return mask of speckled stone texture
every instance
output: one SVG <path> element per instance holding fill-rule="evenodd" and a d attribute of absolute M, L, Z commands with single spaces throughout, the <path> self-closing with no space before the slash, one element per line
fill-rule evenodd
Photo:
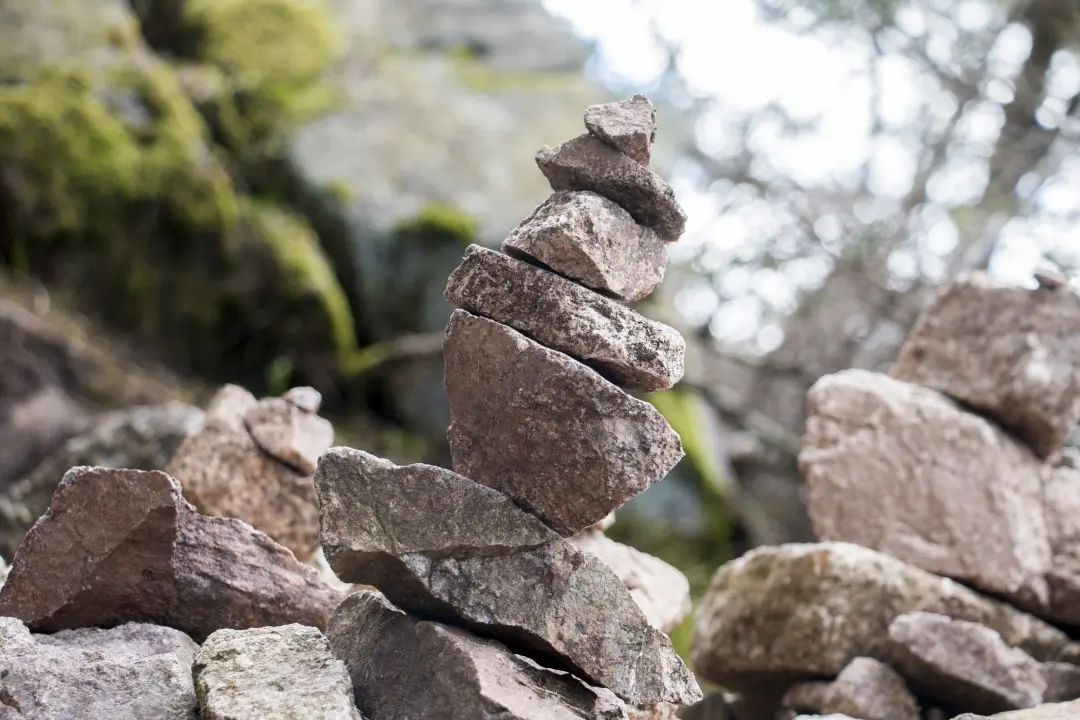
<path fill-rule="evenodd" d="M 502 243 L 502 250 L 512 256 L 542 265 L 597 292 L 623 301 L 637 301 L 650 295 L 663 280 L 667 262 L 667 245 L 652 229 L 636 223 L 630 215 L 616 203 L 596 193 L 563 191 L 553 194 L 514 229 Z"/>
<path fill-rule="evenodd" d="M 685 342 L 676 329 L 648 319 L 629 308 L 553 273 L 495 251 L 472 244 L 459 266 L 449 278 L 445 292 L 446 299 L 457 307 L 513 328 L 549 348 L 566 354 L 587 364 L 619 386 L 649 392 L 669 388 L 681 378 L 684 370 Z"/>
<path fill-rule="evenodd" d="M 556 147 L 544 146 L 536 155 L 537 164 L 555 191 L 593 191 L 619 204 L 638 222 L 651 228 L 664 240 L 670 242 L 677 241 L 684 232 L 687 216 L 676 200 L 673 189 L 658 175 L 587 132 Z"/>
<path fill-rule="evenodd" d="M 981 273 L 971 273 L 946 286 L 926 308 L 909 335 L 892 370 L 893 377 L 936 389 L 995 419 L 1028 444 L 1041 458 L 1049 458 L 1061 449 L 1069 432 L 1080 422 L 1080 296 L 1066 285 L 1029 289 L 996 285 Z"/>
<path fill-rule="evenodd" d="M 887 664 L 870 658 L 860 657 L 851 661 L 833 682 L 813 682 L 801 683 L 790 688 L 783 698 L 783 706 L 791 710 L 821 714 L 838 713 L 865 720 L 920 720 L 919 705 L 900 675 Z"/>
<path fill-rule="evenodd" d="M 585 112 L 584 121 L 587 128 L 592 134 L 645 167 L 650 163 L 651 150 L 656 134 L 655 107 L 645 94 L 635 94 L 631 99 L 627 100 L 590 106 Z"/>
<path fill-rule="evenodd" d="M 862 370 L 848 370 L 821 378 L 808 392 L 809 416 L 799 463 L 809 490 L 809 512 L 820 539 L 851 542 L 885 552 L 922 569 L 951 577 L 992 593 L 1012 598 L 1029 609 L 1046 609 L 1049 593 L 1044 576 L 1051 566 L 1051 550 L 1043 504 L 1043 465 L 1027 448 L 987 420 L 963 410 L 938 392 Z"/>
<path fill-rule="evenodd" d="M 451 408 L 452 423 L 448 434 L 455 471 L 503 492 L 565 537 L 573 536 L 603 518 L 668 473 L 684 455 L 679 436 L 653 406 L 632 397 L 572 358 L 547 348 L 504 325 L 457 310 L 451 317 L 444 345 L 445 380 Z"/>

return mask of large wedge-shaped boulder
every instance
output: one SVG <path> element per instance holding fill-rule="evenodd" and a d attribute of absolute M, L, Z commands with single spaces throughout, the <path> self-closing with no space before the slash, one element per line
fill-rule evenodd
<path fill-rule="evenodd" d="M 624 705 L 607 690 L 591 688 L 567 674 L 548 670 L 517 656 L 497 641 L 480 638 L 456 628 L 408 616 L 372 590 L 355 593 L 340 604 L 331 617 L 327 633 L 334 652 L 348 667 L 358 707 L 370 717 L 385 720 L 408 720 L 421 717 L 436 720 L 466 718 L 481 720 L 626 720 Z"/>
<path fill-rule="evenodd" d="M 810 390 L 807 430 L 799 461 L 809 489 L 809 510 L 818 538 L 849 542 L 879 550 L 925 570 L 957 579 L 983 590 L 1015 599 L 1030 609 L 1045 609 L 1049 594 L 1044 576 L 1051 566 L 1051 550 L 1043 503 L 1043 465 L 1028 449 L 987 420 L 959 408 L 938 392 L 862 370 L 848 370 L 821 378 Z"/>
<path fill-rule="evenodd" d="M 131 621 L 156 623 L 182 630 L 199 641 L 219 628 L 244 628 L 295 623 L 323 627 L 342 594 L 324 585 L 315 569 L 299 562 L 292 553 L 240 520 L 203 516 L 182 498 L 180 484 L 163 472 L 79 467 L 69 470 L 54 495 L 50 509 L 31 529 L 15 556 L 7 582 L 0 589 L 0 614 L 19 618 L 34 630 L 48 632 L 69 628 L 113 625 Z"/>
<path fill-rule="evenodd" d="M 619 578 L 603 561 L 560 538 L 499 493 L 445 469 L 419 464 L 400 467 L 360 451 L 335 447 L 321 457 L 315 479 L 321 504 L 322 542 L 331 567 L 341 580 L 375 586 L 394 604 L 418 617 L 454 625 L 500 640 L 512 650 L 546 666 L 569 671 L 635 705 L 662 702 L 689 703 L 701 698 L 697 684 L 663 633 L 651 626 Z"/>
<path fill-rule="evenodd" d="M 592 134 L 642 165 L 647 167 L 651 158 L 651 147 L 656 137 L 656 108 L 645 94 L 635 94 L 630 100 L 594 105 L 587 108 L 584 117 L 585 125 Z"/>
<path fill-rule="evenodd" d="M 705 678 L 734 691 L 750 692 L 761 687 L 763 681 L 779 685 L 837 675 L 855 657 L 868 657 L 886 662 L 890 625 L 898 616 L 915 611 L 934 612 L 985 625 L 998 632 L 1009 646 L 1019 647 L 1040 661 L 1080 659 L 1080 650 L 1063 632 L 1007 604 L 982 596 L 951 580 L 928 573 L 882 553 L 848 543 L 821 543 L 759 548 L 719 568 L 696 612 L 693 657 L 696 671 Z"/>
<path fill-rule="evenodd" d="M 654 229 L 663 240 L 670 242 L 677 241 L 684 232 L 687 216 L 676 200 L 673 190 L 660 176 L 591 134 L 585 133 L 556 147 L 544 146 L 536 155 L 537 164 L 554 191 L 593 191 L 610 199 L 622 206 L 638 222 Z"/>
<path fill-rule="evenodd" d="M 654 406 L 631 397 L 589 368 L 563 354 L 546 348 L 507 326 L 458 310 L 451 317 L 444 345 L 445 381 L 451 408 L 450 446 L 455 470 L 473 480 L 500 490 L 567 538 L 597 522 L 667 474 L 684 455 L 680 438 Z"/>
<path fill-rule="evenodd" d="M 981 273 L 971 273 L 950 284 L 926 307 L 907 339 L 891 372 L 896 378 L 936 389 L 993 418 L 1021 438 L 1041 457 L 1046 459 L 1061 449 L 1069 432 L 1080 422 L 1080 296 L 1066 285 L 1033 289 L 997 285 Z"/>
<path fill-rule="evenodd" d="M 675 329 L 644 317 L 627 307 L 553 273 L 496 251 L 474 245 L 469 247 L 461 264 L 450 276 L 445 293 L 447 300 L 457 307 L 516 329 L 544 346 L 571 356 L 589 365 L 616 384 L 630 389 L 654 391 L 671 387 L 683 376 L 685 341 Z"/>
<path fill-rule="evenodd" d="M 599 293 L 625 301 L 637 301 L 650 295 L 663 280 L 667 262 L 667 244 L 650 228 L 639 224 L 618 204 L 596 193 L 563 191 L 554 193 L 518 225 L 502 243 L 502 250 L 512 256 L 544 266 Z"/>

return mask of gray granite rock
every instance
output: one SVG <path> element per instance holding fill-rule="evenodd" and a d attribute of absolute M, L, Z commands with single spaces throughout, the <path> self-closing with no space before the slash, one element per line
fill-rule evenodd
<path fill-rule="evenodd" d="M 12 710 L 6 717 L 45 720 L 72 718 L 91 720 L 143 720 L 147 718 L 166 720 L 196 720 L 196 701 L 191 674 L 192 661 L 199 647 L 183 632 L 160 626 L 130 623 L 106 630 L 90 629 L 60 631 L 52 635 L 33 635 L 18 619 L 0 616 L 0 709 Z"/>
<path fill-rule="evenodd" d="M 310 413 L 317 413 L 321 406 L 322 398 L 321 394 L 314 388 L 307 386 L 293 387 L 282 395 L 283 399 L 304 411 Z"/>
<path fill-rule="evenodd" d="M 292 720 L 296 718 L 318 718 L 322 720 L 360 720 L 361 716 L 353 702 L 352 684 L 344 663 L 333 655 L 327 638 L 314 627 L 292 624 L 283 626 L 254 628 L 243 630 L 222 629 L 210 634 L 200 650 L 193 666 L 195 690 L 199 703 L 201 720 L 231 720 L 235 718 L 258 718 L 262 720 Z"/>
<path fill-rule="evenodd" d="M 636 221 L 653 229 L 664 240 L 670 242 L 677 241 L 684 232 L 687 216 L 678 203 L 671 187 L 658 175 L 587 132 L 556 147 L 544 146 L 536 155 L 537 164 L 555 191 L 593 191 L 614 201 L 630 213 Z"/>
<path fill-rule="evenodd" d="M 265 398 L 245 414 L 244 423 L 255 442 L 263 451 L 294 468 L 304 475 L 313 474 L 320 454 L 334 443 L 334 429 L 330 422 L 284 398 Z"/>
<path fill-rule="evenodd" d="M 456 628 L 408 616 L 374 591 L 360 591 L 345 599 L 332 614 L 327 632 L 333 651 L 347 666 L 359 709 L 376 720 L 410 720 L 414 718 L 497 720 L 626 720 L 624 705 L 610 691 L 589 687 L 568 674 L 548 670 L 516 655 L 496 641 L 481 638 Z"/>
<path fill-rule="evenodd" d="M 797 684 L 788 690 L 783 699 L 783 706 L 793 710 L 823 714 L 838 713 L 866 720 L 920 720 L 919 705 L 900 675 L 885 663 L 870 658 L 860 657 L 851 661 L 833 682 L 810 682 Z"/>
<path fill-rule="evenodd" d="M 623 392 L 594 371 L 563 354 L 551 350 L 504 325 L 457 310 L 451 318 L 444 345 L 445 379 L 453 419 L 448 433 L 455 471 L 502 491 L 566 538 L 584 530 L 666 475 L 684 455 L 679 436 L 654 407 Z"/>
<path fill-rule="evenodd" d="M 592 134 L 644 166 L 650 163 L 651 147 L 656 135 L 655 108 L 647 96 L 639 93 L 627 100 L 590 106 L 586 111 L 584 117 L 585 125 Z"/>
<path fill-rule="evenodd" d="M 589 365 L 617 385 L 635 390 L 654 391 L 669 388 L 681 378 L 684 371 L 685 341 L 675 328 L 647 319 L 629 308 L 553 273 L 495 251 L 475 245 L 469 247 L 461 264 L 449 278 L 445 292 L 447 300 L 457 307 L 513 328 L 550 349 L 564 353 Z"/>
<path fill-rule="evenodd" d="M 635 301 L 649 296 L 663 280 L 667 262 L 667 244 L 651 229 L 638 223 L 618 204 L 596 193 L 563 191 L 554 193 L 515 228 L 500 246 L 509 255 L 542 265 L 595 291 L 620 300 Z"/>
<path fill-rule="evenodd" d="M 1009 711 L 988 716 L 971 713 L 966 713 L 957 716 L 952 720 L 988 720 L 992 718 L 996 720 L 1076 720 L 1080 715 L 1080 701 L 1073 702 L 1045 704 L 1029 709 Z"/>
<path fill-rule="evenodd" d="M 458 626 L 501 641 L 514 651 L 549 667 L 569 671 L 635 705 L 663 702 L 689 703 L 701 697 L 696 681 L 673 650 L 668 637 L 650 625 L 619 578 L 604 562 L 558 537 L 499 493 L 446 470 L 424 465 L 397 466 L 357 450 L 335 448 L 322 455 L 316 477 L 322 511 L 323 545 L 332 568 L 341 580 L 375 586 L 393 603 L 416 616 Z"/>

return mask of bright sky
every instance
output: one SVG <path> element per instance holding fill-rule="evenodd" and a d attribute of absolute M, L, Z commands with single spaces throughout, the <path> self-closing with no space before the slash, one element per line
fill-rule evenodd
<path fill-rule="evenodd" d="M 870 187 L 884 198 L 901 197 L 911 184 L 917 145 L 904 135 L 920 112 L 947 119 L 954 107 L 950 96 L 900 54 L 888 55 L 880 66 L 882 94 L 878 101 L 890 132 L 886 137 L 871 137 L 871 85 L 868 72 L 869 47 L 855 39 L 837 37 L 830 44 L 807 34 L 801 35 L 762 23 L 753 0 L 543 0 L 550 11 L 568 20 L 579 34 L 597 41 L 596 76 L 603 82 L 648 91 L 667 61 L 651 35 L 650 21 L 683 48 L 683 73 L 692 93 L 717 98 L 723 111 L 697 129 L 702 145 L 722 152 L 732 142 L 724 123 L 775 103 L 799 120 L 819 119 L 817 130 L 793 140 L 763 125 L 754 135 L 757 148 L 776 170 L 803 183 L 854 182 L 854 172 L 870 156 Z M 1031 285 L 1031 272 L 1050 248 L 1068 252 L 1080 263 L 1080 228 L 1073 219 L 1063 223 L 1059 215 L 1080 209 L 1080 157 L 1065 161 L 1057 182 L 1043 188 L 1033 202 L 1059 216 L 1053 220 L 1009 224 L 990 271 L 1000 278 Z M 774 206 L 750 205 L 727 211 L 718 205 L 717 193 L 697 191 L 689 179 L 676 175 L 672 182 L 691 219 L 686 237 L 674 247 L 673 260 L 703 246 L 708 248 L 711 265 L 723 269 L 733 255 L 754 250 L 764 223 L 783 223 Z M 962 132 L 974 157 L 960 158 L 930 187 L 933 201 L 949 207 L 979 196 L 986 181 L 985 159 L 977 155 L 992 148 L 1002 121 L 1001 102 L 1008 102 L 1012 91 L 1006 81 L 984 88 L 986 100 L 965 116 Z M 931 54 L 952 52 L 956 24 L 970 30 L 999 25 L 1001 4 L 977 0 L 954 2 L 952 22 L 942 23 L 915 9 L 918 0 L 910 0 L 911 8 L 898 16 L 898 26 L 910 36 L 929 37 Z M 900 276 L 921 270 L 931 275 L 944 268 L 939 259 L 955 247 L 958 230 L 944 211 L 920 219 L 918 254 L 896 255 L 893 270 Z M 787 273 L 789 282 L 771 282 L 764 276 L 732 279 L 765 300 L 749 299 L 730 309 L 729 315 L 761 315 L 748 306 L 757 301 L 781 306 L 793 300 L 791 281 L 809 286 L 828 269 L 805 263 Z M 1025 29 L 1014 27 L 1002 32 L 986 63 L 999 75 L 1008 78 L 1024 60 L 1031 44 Z M 1080 60 L 1071 55 L 1057 58 L 1050 87 L 1064 98 L 1080 89 Z M 717 308 L 701 290 L 679 305 L 690 315 Z M 1040 119 L 1052 125 L 1060 108 L 1048 102 Z"/>

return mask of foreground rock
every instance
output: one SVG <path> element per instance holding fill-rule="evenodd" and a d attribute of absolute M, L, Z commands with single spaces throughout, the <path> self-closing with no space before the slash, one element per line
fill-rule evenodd
<path fill-rule="evenodd" d="M 1046 704 L 1030 709 L 1009 711 L 988 716 L 971 713 L 966 713 L 957 716 L 952 720 L 987 720 L 991 717 L 997 720 L 1076 720 L 1080 715 L 1080 701 Z"/>
<path fill-rule="evenodd" d="M 660 559 L 613 540 L 594 530 L 577 535 L 571 540 L 577 547 L 602 559 L 615 573 L 627 588 L 631 596 L 653 626 L 668 633 L 689 614 L 692 608 L 689 582 L 682 572 Z"/>
<path fill-rule="evenodd" d="M 847 543 L 821 543 L 759 548 L 719 568 L 696 612 L 693 657 L 696 671 L 705 678 L 737 692 L 751 692 L 764 679 L 781 684 L 838 675 L 856 656 L 887 661 L 890 623 L 902 614 L 919 611 L 934 612 L 985 625 L 999 633 L 1008 645 L 1021 648 L 1040 661 L 1080 659 L 1078 649 L 1064 633 L 1004 603 L 986 598 L 963 586 L 914 567 L 882 553 Z"/>
<path fill-rule="evenodd" d="M 967 711 L 990 713 L 1033 707 L 1042 703 L 1047 683 L 1040 664 L 1022 650 L 1008 646 L 998 633 L 980 624 L 955 620 L 940 614 L 917 612 L 899 616 L 889 627 L 891 665 L 899 669 L 919 695 L 934 698 L 937 704 L 954 712 Z"/>
<path fill-rule="evenodd" d="M 469 247 L 461 264 L 450 277 L 445 292 L 446 299 L 455 306 L 513 328 L 546 347 L 569 355 L 589 365 L 616 384 L 630 389 L 654 391 L 671 387 L 682 377 L 686 343 L 675 329 L 644 317 L 627 307 L 580 286 L 560 276 L 493 250 L 474 245 Z"/>
<path fill-rule="evenodd" d="M 321 503 L 322 539 L 328 560 L 339 579 L 376 586 L 392 603 L 417 616 L 459 626 L 504 642 L 510 649 L 548 666 L 570 671 L 636 705 L 664 702 L 690 703 L 701 697 L 695 679 L 672 649 L 669 638 L 650 625 L 620 580 L 604 562 L 558 537 L 498 492 L 444 469 L 419 464 L 400 467 L 360 451 L 336 447 L 321 456 L 316 481 Z"/>
<path fill-rule="evenodd" d="M 202 516 L 183 500 L 179 484 L 163 472 L 77 467 L 68 472 L 55 493 L 51 508 L 27 535 L 13 562 L 8 580 L 0 591 L 0 615 L 19 618 L 34 630 L 48 632 L 69 628 L 112 625 L 129 621 L 152 622 L 181 629 L 200 641 L 219 628 L 244 628 L 293 623 L 322 627 L 342 595 L 319 581 L 317 571 L 299 562 L 288 550 L 240 520 Z"/>
<path fill-rule="evenodd" d="M 937 392 L 861 370 L 848 370 L 821 378 L 809 391 L 809 421 L 799 463 L 809 489 L 808 503 L 815 530 L 821 539 L 851 542 L 882 551 L 911 564 L 1020 601 L 1030 608 L 1045 608 L 1049 598 L 1044 576 L 1051 566 L 1051 548 L 1044 514 L 1042 464 L 1025 448 L 988 421 L 961 409 Z"/>
<path fill-rule="evenodd" d="M 650 295 L 663 280 L 667 261 L 667 246 L 652 229 L 639 224 L 618 204 L 595 192 L 555 192 L 514 229 L 502 244 L 502 250 L 512 256 L 542 265 L 599 293 L 626 301 L 640 300 Z"/>
<path fill-rule="evenodd" d="M 247 391 L 236 386 L 224 386 L 211 401 L 203 430 L 183 443 L 168 466 L 168 472 L 181 482 L 186 499 L 204 514 L 242 519 L 288 548 L 300 559 L 309 559 L 318 547 L 318 518 L 317 501 L 311 477 L 318 455 L 333 443 L 333 429 L 327 421 L 282 398 L 268 398 L 258 401 Z"/>
<path fill-rule="evenodd" d="M 84 718 L 88 720 L 139 720 L 147 718 L 166 720 L 195 720 L 196 701 L 191 674 L 192 661 L 199 647 L 183 632 L 164 627 L 132 623 L 106 630 L 92 629 L 62 631 L 51 635 L 33 635 L 18 619 L 0 616 L 0 718 Z M 14 710 L 14 714 L 3 715 L 5 709 Z"/>
<path fill-rule="evenodd" d="M 672 188 L 657 174 L 587 132 L 556 147 L 544 146 L 536 155 L 537 164 L 555 191 L 590 191 L 595 192 L 619 204 L 638 222 L 651 228 L 664 240 L 670 242 L 677 241 L 684 231 L 687 217 L 675 198 Z"/>
<path fill-rule="evenodd" d="M 202 429 L 204 414 L 199 408 L 179 402 L 171 402 L 163 405 L 139 406 L 106 414 L 94 420 L 89 430 L 72 438 L 38 465 L 30 474 L 13 484 L 0 498 L 0 553 L 11 558 L 26 532 L 47 509 L 59 481 L 70 468 L 77 466 L 100 466 L 144 470 L 164 470 L 181 443 Z"/>
<path fill-rule="evenodd" d="M 900 675 L 886 664 L 869 658 L 861 657 L 851 661 L 833 682 L 818 682 L 802 683 L 791 688 L 784 697 L 783 706 L 792 710 L 824 714 L 837 713 L 866 720 L 920 720 L 919 706 Z"/>
<path fill-rule="evenodd" d="M 893 377 L 933 388 L 987 414 L 1020 437 L 1042 458 L 1048 458 L 1061 449 L 1069 432 L 1080 422 L 1080 296 L 1064 285 L 1033 290 L 995 285 L 982 272 L 966 275 L 946 287 L 923 312 L 902 349 L 892 371 Z"/>
<path fill-rule="evenodd" d="M 452 315 L 444 345 L 445 375 L 453 422 L 448 433 L 455 470 L 476 481 L 502 491 L 565 537 L 574 535 L 600 520 L 668 473 L 684 455 L 680 439 L 656 408 L 625 393 L 589 368 L 502 325 L 459 310 Z"/>
<path fill-rule="evenodd" d="M 591 133 L 609 145 L 644 166 L 650 163 L 651 147 L 656 135 L 655 107 L 645 94 L 635 94 L 631 99 L 622 101 L 590 106 L 586 111 L 584 117 L 585 125 Z"/>
<path fill-rule="evenodd" d="M 195 688 L 203 720 L 231 720 L 235 718 L 259 718 L 263 720 L 290 720 L 294 718 L 319 718 L 325 720 L 360 720 L 361 716 L 354 704 L 351 681 L 343 663 L 332 655 L 327 639 L 316 628 L 294 625 L 237 630 L 220 630 L 207 637 L 194 663 Z"/>
<path fill-rule="evenodd" d="M 334 652 L 348 666 L 358 707 L 370 717 L 384 720 L 475 718 L 479 720 L 564 720 L 591 719 L 615 720 L 627 718 L 623 704 L 608 691 L 588 687 L 567 674 L 546 670 L 516 655 L 497 642 L 476 637 L 455 628 L 411 618 L 373 591 L 362 591 L 348 597 L 332 614 L 327 632 Z"/>

